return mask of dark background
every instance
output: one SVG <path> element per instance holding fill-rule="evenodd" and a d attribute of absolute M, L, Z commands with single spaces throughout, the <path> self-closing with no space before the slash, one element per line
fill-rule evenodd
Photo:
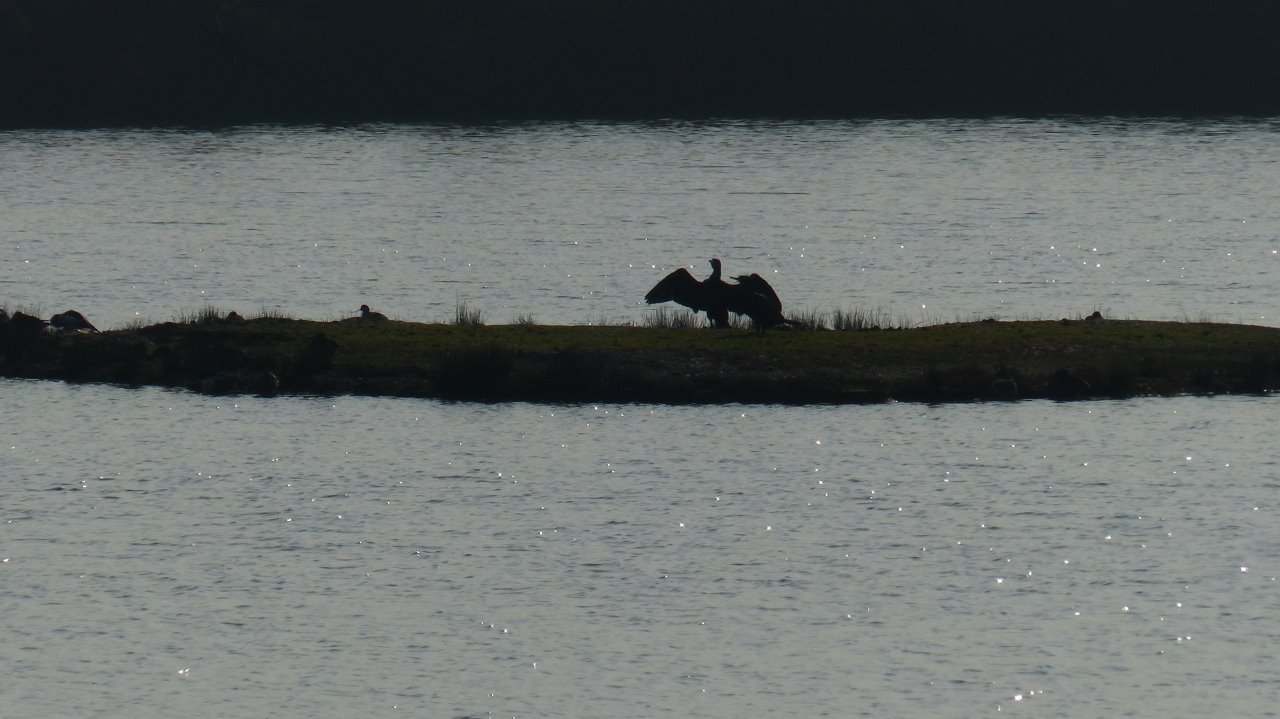
<path fill-rule="evenodd" d="M 349 122 L 387 120 L 508 120 L 554 118 L 620 118 L 955 116 L 1075 114 L 1100 115 L 1280 115 L 1280 3 L 1189 3 L 939 0 L 672 2 L 658 0 L 421 0 L 417 2 L 294 0 L 0 0 L 0 126 L 211 125 L 245 122 Z"/>

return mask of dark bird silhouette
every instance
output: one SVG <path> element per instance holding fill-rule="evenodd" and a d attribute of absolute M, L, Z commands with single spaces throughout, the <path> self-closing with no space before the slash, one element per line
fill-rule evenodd
<path fill-rule="evenodd" d="M 673 301 L 697 312 L 705 311 L 714 328 L 728 327 L 728 312 L 750 317 L 758 333 L 762 333 L 767 327 L 782 324 L 796 324 L 782 315 L 780 300 L 770 284 L 757 274 L 737 276 L 732 284 L 721 280 L 722 265 L 719 259 L 711 259 L 712 273 L 705 281 L 697 281 L 684 267 L 672 272 L 644 296 L 648 304 Z"/>
<path fill-rule="evenodd" d="M 49 324 L 46 320 L 18 311 L 11 316 L 6 324 L 6 328 L 12 337 L 25 339 L 37 335 Z"/>
<path fill-rule="evenodd" d="M 781 302 L 771 285 L 758 274 L 742 275 L 734 278 L 738 285 L 728 285 L 735 302 L 728 307 L 733 312 L 750 317 L 758 333 L 762 333 L 769 327 L 783 324 L 790 325 L 799 325 L 796 321 L 788 319 L 783 315 Z"/>
<path fill-rule="evenodd" d="M 375 322 L 379 322 L 388 320 L 387 316 L 381 313 L 372 311 L 367 304 L 362 304 L 358 311 L 361 313 L 360 321 L 370 323 Z"/>
<path fill-rule="evenodd" d="M 719 328 L 728 327 L 728 310 L 724 302 L 723 288 L 728 286 L 721 278 L 721 264 L 719 259 L 711 259 L 710 263 L 713 269 L 712 275 L 705 281 L 696 280 L 685 268 L 677 269 L 668 275 L 646 294 L 645 299 L 648 304 L 672 301 L 689 308 L 696 313 L 705 311 L 713 327 Z"/>
<path fill-rule="evenodd" d="M 9 361 L 14 361 L 22 357 L 30 346 L 42 335 L 48 323 L 44 320 L 17 310 L 8 320 L 0 324 L 0 351 Z"/>
<path fill-rule="evenodd" d="M 86 316 L 75 310 L 67 310 L 67 311 L 53 315 L 48 322 L 49 325 L 61 331 L 74 332 L 83 330 L 94 333 L 100 332 L 97 328 L 84 317 Z"/>

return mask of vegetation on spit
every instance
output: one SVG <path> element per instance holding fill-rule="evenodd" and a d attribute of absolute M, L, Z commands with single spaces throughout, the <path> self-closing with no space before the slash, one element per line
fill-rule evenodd
<path fill-rule="evenodd" d="M 1124 320 L 980 321 L 887 329 L 845 321 L 846 330 L 784 329 L 758 336 L 749 329 L 712 330 L 677 321 L 667 326 L 547 326 L 526 317 L 508 325 L 483 325 L 476 313 L 461 312 L 452 324 L 348 320 L 325 322 L 266 316 L 250 319 L 208 310 L 179 321 L 93 333 L 40 333 L 21 338 L 0 332 L 0 375 L 133 385 L 177 386 L 203 392 L 395 395 L 481 401 L 620 401 L 674 403 L 847 403 L 897 400 L 934 402 L 1039 398 L 1073 399 L 1204 393 L 1266 393 L 1280 380 L 1280 329 L 1248 325 Z"/>

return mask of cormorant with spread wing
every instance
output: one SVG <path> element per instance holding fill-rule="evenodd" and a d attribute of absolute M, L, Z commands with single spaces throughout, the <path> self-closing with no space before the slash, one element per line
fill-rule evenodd
<path fill-rule="evenodd" d="M 713 327 L 720 328 L 728 326 L 728 311 L 723 298 L 723 288 L 728 286 L 721 278 L 721 264 L 719 259 L 711 259 L 710 263 L 713 269 L 712 275 L 706 281 L 698 281 L 684 268 L 677 269 L 668 275 L 646 294 L 645 299 L 648 304 L 672 301 L 689 308 L 696 313 L 705 311 Z"/>
<path fill-rule="evenodd" d="M 721 263 L 719 259 L 711 259 L 712 275 L 703 281 L 697 281 L 686 269 L 681 268 L 671 273 L 644 296 L 648 304 L 673 301 L 697 312 L 705 311 L 714 328 L 728 327 L 728 312 L 749 316 L 761 334 L 767 327 L 779 324 L 795 324 L 782 315 L 780 299 L 769 283 L 757 274 L 737 276 L 734 285 L 721 280 Z"/>

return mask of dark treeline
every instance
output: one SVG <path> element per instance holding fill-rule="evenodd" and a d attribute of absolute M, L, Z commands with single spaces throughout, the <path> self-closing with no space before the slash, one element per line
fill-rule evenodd
<path fill-rule="evenodd" d="M 396 0 L 0 0 L 0 125 L 217 124 L 242 122 L 566 118 L 839 117 L 1080 113 L 1129 115 L 1280 114 L 1280 42 L 1275 41 L 1280 5 L 1268 2 L 1082 2 L 1078 0 L 853 0 L 822 2 L 803 0 Z"/>

